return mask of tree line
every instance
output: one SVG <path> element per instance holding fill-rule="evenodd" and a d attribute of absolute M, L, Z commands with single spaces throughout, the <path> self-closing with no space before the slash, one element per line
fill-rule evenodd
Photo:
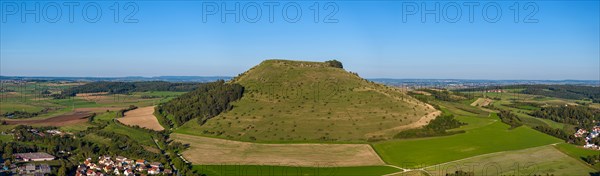
<path fill-rule="evenodd" d="M 447 130 L 450 129 L 457 128 L 461 126 L 466 124 L 455 119 L 453 114 L 443 114 L 428 122 L 430 123 L 421 128 L 413 129 L 402 131 L 394 136 L 394 138 L 412 138 L 427 137 L 440 136 L 456 134 L 465 132 L 464 130 L 448 132 Z"/>
<path fill-rule="evenodd" d="M 574 125 L 581 128 L 586 128 L 586 129 L 590 128 L 594 126 L 594 121 L 600 121 L 600 110 L 583 106 L 572 106 L 568 106 L 548 107 L 543 107 L 539 110 L 532 112 L 530 115 L 540 118 L 549 119 L 556 122 L 564 123 Z"/>
<path fill-rule="evenodd" d="M 244 91 L 244 87 L 238 84 L 232 84 L 226 83 L 222 80 L 214 82 L 203 84 L 193 91 L 189 92 L 167 102 L 159 105 L 157 108 L 158 113 L 166 118 L 160 119 L 167 122 L 169 126 L 177 125 L 175 126 L 180 126 L 192 119 L 197 118 L 198 123 L 202 125 L 208 120 L 227 110 L 231 110 L 233 107 L 230 103 L 239 99 L 242 97 Z"/>
<path fill-rule="evenodd" d="M 497 89 L 523 89 L 520 93 L 526 94 L 537 95 L 559 98 L 579 100 L 590 100 L 596 103 L 600 103 L 600 87 L 585 86 L 579 85 L 507 85 L 505 86 L 493 86 L 472 88 L 468 88 L 455 90 L 461 92 L 466 92 L 481 91 Z"/>
<path fill-rule="evenodd" d="M 74 96 L 79 93 L 95 93 L 106 92 L 110 94 L 126 94 L 134 92 L 161 91 L 170 91 L 185 92 L 193 90 L 203 83 L 176 83 L 161 81 L 130 82 L 111 82 L 102 81 L 98 82 L 93 82 L 78 86 L 73 87 L 63 90 L 61 94 L 53 94 L 54 98 L 65 98 L 70 96 Z"/>
<path fill-rule="evenodd" d="M 511 111 L 507 110 L 500 110 L 500 111 L 498 114 L 498 115 L 502 122 L 511 126 L 511 129 L 518 127 L 523 125 L 523 124 L 520 118 L 517 116 L 511 113 Z"/>

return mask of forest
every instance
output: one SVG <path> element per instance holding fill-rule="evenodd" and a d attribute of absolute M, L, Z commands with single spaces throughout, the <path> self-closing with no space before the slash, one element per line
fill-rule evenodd
<path fill-rule="evenodd" d="M 199 124 L 203 124 L 211 118 L 216 116 L 222 112 L 232 109 L 233 107 L 230 103 L 239 99 L 242 97 L 244 91 L 244 87 L 238 84 L 230 84 L 226 83 L 222 80 L 201 85 L 195 90 L 182 95 L 168 102 L 162 104 L 157 107 L 157 112 L 168 120 L 172 120 L 172 122 L 167 122 L 171 125 L 181 126 L 186 122 L 192 119 L 197 118 Z"/>
<path fill-rule="evenodd" d="M 145 82 L 93 82 L 86 84 L 74 87 L 69 88 L 65 90 L 60 94 L 55 94 L 54 97 L 57 98 L 65 98 L 69 96 L 74 96 L 79 93 L 93 93 L 106 92 L 110 94 L 125 94 L 135 92 L 160 91 L 171 91 L 184 92 L 191 91 L 195 89 L 203 83 L 175 83 L 160 81 L 147 81 Z"/>
<path fill-rule="evenodd" d="M 558 107 L 544 107 L 539 110 L 532 112 L 531 115 L 537 117 L 547 119 L 558 122 L 563 123 L 574 125 L 581 128 L 590 128 L 594 126 L 594 121 L 600 121 L 600 110 L 587 107 L 583 106 L 560 106 Z"/>

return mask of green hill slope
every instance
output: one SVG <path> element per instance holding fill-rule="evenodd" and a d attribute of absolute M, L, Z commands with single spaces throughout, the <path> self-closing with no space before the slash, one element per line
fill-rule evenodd
<path fill-rule="evenodd" d="M 354 141 L 358 142 L 377 139 L 390 138 L 399 131 L 408 128 L 413 128 L 421 125 L 429 119 L 423 117 L 435 115 L 433 107 L 409 97 L 404 93 L 396 89 L 373 83 L 343 69 L 333 67 L 326 63 L 277 60 L 267 60 L 256 66 L 231 81 L 244 86 L 245 92 L 241 99 L 233 103 L 234 108 L 207 121 L 204 125 L 200 125 L 194 121 L 189 121 L 175 132 L 247 141 L 273 142 L 322 141 Z"/>

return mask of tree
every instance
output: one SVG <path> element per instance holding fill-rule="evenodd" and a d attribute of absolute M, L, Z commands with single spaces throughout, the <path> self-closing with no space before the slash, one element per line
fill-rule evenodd
<path fill-rule="evenodd" d="M 57 175 L 67 175 L 67 169 L 64 163 L 65 162 L 61 162 L 61 165 L 58 171 Z"/>
<path fill-rule="evenodd" d="M 328 60 L 330 61 L 325 61 L 325 63 L 327 63 L 330 67 L 341 68 L 343 69 L 343 65 L 340 61 L 334 60 Z"/>

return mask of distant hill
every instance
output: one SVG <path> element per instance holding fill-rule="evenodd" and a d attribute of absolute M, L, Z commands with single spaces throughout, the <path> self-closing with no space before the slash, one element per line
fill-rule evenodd
<path fill-rule="evenodd" d="M 31 81 L 70 81 L 93 82 L 99 81 L 122 82 L 129 82 L 152 81 L 156 81 L 179 82 L 213 82 L 219 80 L 228 80 L 232 77 L 224 76 L 168 76 L 146 77 L 137 76 L 121 77 L 41 77 L 37 76 L 33 77 L 23 76 L 0 76 L 0 80 L 14 80 L 18 81 L 22 80 Z"/>
<path fill-rule="evenodd" d="M 323 62 L 311 62 L 280 60 L 267 60 L 234 78 L 229 82 L 242 85 L 244 89 L 244 95 L 240 100 L 232 103 L 234 108 L 207 121 L 202 125 L 193 120 L 178 128 L 176 132 L 209 136 L 248 141 L 362 141 L 391 138 L 399 131 L 424 125 L 422 119 L 427 115 L 431 116 L 436 110 L 431 106 L 412 98 L 399 90 L 366 80 L 337 66 Z"/>

